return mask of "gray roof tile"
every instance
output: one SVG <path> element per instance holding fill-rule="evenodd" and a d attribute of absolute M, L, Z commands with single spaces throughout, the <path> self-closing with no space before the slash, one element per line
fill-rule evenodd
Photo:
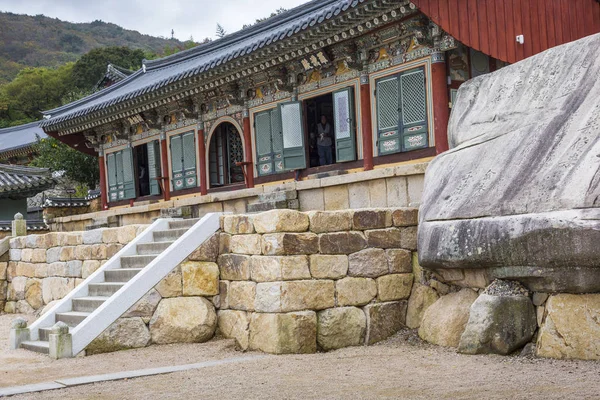
<path fill-rule="evenodd" d="M 8 128 L 0 129 L 0 154 L 9 151 L 14 150 L 32 145 L 37 141 L 37 135 L 41 138 L 46 138 L 47 135 L 39 125 L 40 121 Z"/>

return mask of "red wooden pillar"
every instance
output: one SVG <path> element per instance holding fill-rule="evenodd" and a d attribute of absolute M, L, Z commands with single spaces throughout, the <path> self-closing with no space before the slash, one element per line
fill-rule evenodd
<path fill-rule="evenodd" d="M 246 181 L 246 188 L 254 188 L 254 176 L 253 159 L 251 141 L 251 130 L 249 114 L 249 110 L 244 110 L 243 124 L 244 146 L 245 159 Z"/>
<path fill-rule="evenodd" d="M 439 154 L 449 149 L 447 129 L 448 129 L 449 113 L 449 100 L 445 57 L 443 52 L 436 52 L 432 54 L 432 76 L 431 76 L 433 100 L 434 134 L 435 140 L 436 154 Z"/>
<path fill-rule="evenodd" d="M 162 179 L 163 197 L 165 201 L 170 201 L 170 181 L 168 164 L 168 150 L 166 134 L 165 133 L 161 133 L 160 137 L 161 153 Z"/>
<path fill-rule="evenodd" d="M 109 208 L 108 206 L 107 195 L 108 189 L 107 185 L 106 172 L 105 159 L 103 150 L 99 150 L 99 165 L 100 181 L 101 203 L 102 209 L 105 210 Z"/>
<path fill-rule="evenodd" d="M 198 129 L 198 134 L 197 138 L 198 142 L 199 162 L 200 166 L 200 189 L 201 195 L 207 195 L 207 184 L 206 171 L 207 167 L 206 156 L 206 149 L 204 133 L 204 129 Z"/>
<path fill-rule="evenodd" d="M 365 171 L 372 170 L 374 165 L 373 158 L 373 141 L 372 126 L 371 103 L 371 91 L 369 79 L 367 72 L 363 71 L 360 78 L 360 99 L 361 121 L 362 132 L 363 152 L 363 167 Z"/>

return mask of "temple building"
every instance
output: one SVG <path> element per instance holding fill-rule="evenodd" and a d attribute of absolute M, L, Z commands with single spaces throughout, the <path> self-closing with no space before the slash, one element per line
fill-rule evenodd
<path fill-rule="evenodd" d="M 38 139 L 47 137 L 46 133 L 39 126 L 39 121 L 23 125 L 0 129 L 0 162 L 8 164 L 25 165 L 29 164 L 35 156 L 35 151 L 34 146 Z"/>
<path fill-rule="evenodd" d="M 46 112 L 41 125 L 47 134 L 100 159 L 102 208 L 201 195 L 289 181 L 368 170 L 408 162 L 425 161 L 448 149 L 447 129 L 449 112 L 461 83 L 552 47 L 600 31 L 600 4 L 594 0 L 533 2 L 485 2 L 461 0 L 315 0 L 213 42 L 159 60 L 145 61 L 141 69 L 130 75 L 117 77 L 108 87 L 81 100 Z"/>

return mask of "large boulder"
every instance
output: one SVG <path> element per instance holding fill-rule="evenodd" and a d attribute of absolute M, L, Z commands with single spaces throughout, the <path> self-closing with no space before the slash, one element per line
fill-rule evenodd
<path fill-rule="evenodd" d="M 161 301 L 149 324 L 152 342 L 159 344 L 205 342 L 211 339 L 215 332 L 217 324 L 217 316 L 213 304 L 204 298 L 200 297 L 181 297 L 177 298 L 166 298 Z"/>
<path fill-rule="evenodd" d="M 470 289 L 462 289 L 461 291 L 449 294 L 440 298 L 426 310 L 423 316 L 418 333 L 421 338 L 426 341 L 435 344 L 448 347 L 458 347 L 462 335 L 469 318 L 470 308 L 478 296 L 476 292 Z"/>
<path fill-rule="evenodd" d="M 600 156 L 600 79 L 600 33 L 554 48 L 492 73 L 471 80 L 461 86 L 449 123 L 448 134 L 451 149 L 435 158 L 427 169 L 419 218 L 419 261 L 422 266 L 431 269 L 487 268 L 492 277 L 519 280 L 534 291 L 585 293 L 600 291 Z"/>
<path fill-rule="evenodd" d="M 356 346 L 361 345 L 364 341 L 367 322 L 365 314 L 361 309 L 354 307 L 339 307 L 325 310 L 318 313 L 317 340 L 318 345 L 324 350 L 331 350 L 351 346 Z"/>
<path fill-rule="evenodd" d="M 472 304 L 468 322 L 459 344 L 459 352 L 469 354 L 497 354 L 506 355 L 520 348 L 530 341 L 537 328 L 536 311 L 530 298 L 519 290 L 518 283 L 507 283 L 500 281 L 495 281 L 488 289 L 498 286 L 505 286 L 508 290 L 495 293 L 491 290 L 487 290 Z"/>
<path fill-rule="evenodd" d="M 143 321 L 141 317 L 135 317 L 133 318 L 120 318 L 116 321 L 99 336 L 90 343 L 86 348 L 86 354 L 88 355 L 111 352 L 128 349 L 145 347 L 149 344 L 151 339 L 149 331 L 146 325 Z"/>
<path fill-rule="evenodd" d="M 537 342 L 537 355 L 543 357 L 566 359 L 600 360 L 600 294 L 573 295 L 569 294 L 559 294 L 549 298 L 545 305 L 545 316 L 539 334 Z"/>

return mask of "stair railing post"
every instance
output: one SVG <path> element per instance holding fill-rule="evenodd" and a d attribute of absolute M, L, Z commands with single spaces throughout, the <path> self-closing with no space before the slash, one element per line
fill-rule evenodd
<path fill-rule="evenodd" d="M 73 357 L 72 335 L 70 334 L 68 325 L 61 321 L 59 321 L 53 326 L 50 334 L 49 335 L 49 354 L 50 358 L 55 359 L 69 358 Z"/>
<path fill-rule="evenodd" d="M 27 321 L 23 318 L 17 318 L 12 321 L 9 336 L 9 346 L 11 350 L 15 350 L 19 348 L 22 342 L 29 340 L 30 336 L 30 332 L 27 326 Z"/>

